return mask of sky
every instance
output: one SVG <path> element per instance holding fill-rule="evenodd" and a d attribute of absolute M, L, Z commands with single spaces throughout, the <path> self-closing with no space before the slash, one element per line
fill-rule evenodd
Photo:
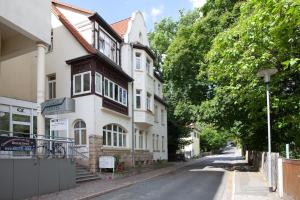
<path fill-rule="evenodd" d="M 179 10 L 187 10 L 192 9 L 196 7 L 200 7 L 204 4 L 206 0 L 59 0 L 62 2 L 69 3 L 79 7 L 98 12 L 108 23 L 112 23 L 131 16 L 132 12 L 139 10 L 144 14 L 144 16 L 148 30 L 149 31 L 153 30 L 154 24 L 155 22 L 159 22 L 162 18 L 167 17 L 172 17 L 172 19 L 177 20 L 179 16 Z"/>

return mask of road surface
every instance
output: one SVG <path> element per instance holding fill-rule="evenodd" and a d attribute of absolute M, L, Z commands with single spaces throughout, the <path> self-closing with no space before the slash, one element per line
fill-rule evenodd
<path fill-rule="evenodd" d="M 140 183 L 94 198 L 93 200 L 166 200 L 212 200 L 227 199 L 222 196 L 227 192 L 223 192 L 230 182 L 227 175 L 227 170 L 231 170 L 235 160 L 240 159 L 240 157 L 236 154 L 235 149 L 229 149 L 222 154 L 208 157 L 201 161 L 199 161 L 194 164 L 165 175 L 157 177 L 147 181 Z"/>

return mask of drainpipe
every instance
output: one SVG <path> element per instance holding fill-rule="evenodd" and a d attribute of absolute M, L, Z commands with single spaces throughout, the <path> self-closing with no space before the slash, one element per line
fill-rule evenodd
<path fill-rule="evenodd" d="M 134 133 L 135 135 L 134 120 L 134 80 L 133 80 L 131 85 L 132 87 L 132 152 L 131 150 L 132 154 L 132 166 L 135 167 L 135 148 L 134 144 L 135 140 L 135 136 Z M 133 45 L 134 44 L 130 43 L 131 53 L 131 71 L 132 75 L 131 73 L 132 79 L 134 74 L 133 65 Z"/>

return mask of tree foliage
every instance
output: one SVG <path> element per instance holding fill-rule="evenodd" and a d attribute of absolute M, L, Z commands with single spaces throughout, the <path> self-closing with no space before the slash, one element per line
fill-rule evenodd
<path fill-rule="evenodd" d="M 285 143 L 290 143 L 296 151 L 300 151 L 300 37 L 300 0 L 249 0 L 245 1 L 223 0 L 209 0 L 202 8 L 183 14 L 178 22 L 169 23 L 175 25 L 170 37 L 165 34 L 168 43 L 162 43 L 159 39 L 150 41 L 154 50 L 162 44 L 159 53 L 166 58 L 161 60 L 164 76 L 166 80 L 165 91 L 170 108 L 169 114 L 173 120 L 180 121 L 182 125 L 196 121 L 211 124 L 220 131 L 233 135 L 247 148 L 257 150 L 265 150 L 267 146 L 266 106 L 265 85 L 256 75 L 259 69 L 268 68 L 277 68 L 279 72 L 272 77 L 271 89 L 272 147 L 274 151 L 281 151 Z M 156 35 L 160 31 L 164 32 L 169 30 L 163 26 L 159 29 L 150 34 Z M 212 136 L 215 131 L 211 131 Z"/>

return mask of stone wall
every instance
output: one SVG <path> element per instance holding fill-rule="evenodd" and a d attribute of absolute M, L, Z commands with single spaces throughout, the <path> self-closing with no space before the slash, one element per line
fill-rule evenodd
<path fill-rule="evenodd" d="M 99 157 L 102 156 L 114 156 L 118 155 L 120 158 L 120 162 L 125 162 L 125 166 L 130 167 L 132 167 L 132 156 L 131 149 L 127 149 L 104 147 L 102 145 L 102 137 L 98 135 L 90 135 L 89 138 L 89 161 L 90 171 L 95 173 L 95 172 L 99 171 Z M 153 157 L 153 153 L 152 153 L 147 150 L 135 150 L 134 154 L 136 164 L 138 162 L 142 164 L 148 164 L 152 163 Z"/>

